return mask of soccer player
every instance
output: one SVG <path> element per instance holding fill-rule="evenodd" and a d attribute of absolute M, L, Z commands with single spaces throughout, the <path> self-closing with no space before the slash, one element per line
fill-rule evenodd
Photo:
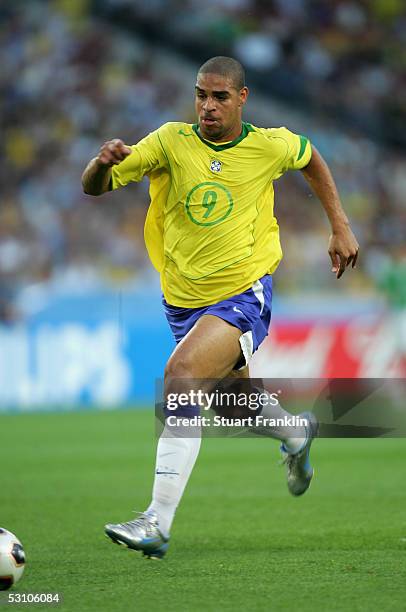
<path fill-rule="evenodd" d="M 267 334 L 270 321 L 273 275 L 282 257 L 278 226 L 274 213 L 273 181 L 291 169 L 301 171 L 324 207 L 331 225 L 329 248 L 333 271 L 339 279 L 349 264 L 356 265 L 358 245 L 342 207 L 333 178 L 325 162 L 306 137 L 297 135 L 284 128 L 259 128 L 241 120 L 248 93 L 242 66 L 232 58 L 214 57 L 202 65 L 198 72 L 195 90 L 196 125 L 177 122 L 167 123 L 131 147 L 117 138 L 103 144 L 97 157 L 91 160 L 83 173 L 82 182 L 85 193 L 96 196 L 141 180 L 145 175 L 149 176 L 151 201 L 145 225 L 145 241 L 152 263 L 160 273 L 164 309 L 177 344 L 165 368 L 165 394 L 189 391 L 192 379 L 220 380 L 230 376 L 249 377 L 248 362 Z M 105 525 L 106 534 L 114 541 L 136 550 L 151 558 L 161 558 L 166 553 L 172 521 L 199 452 L 200 440 L 198 429 L 191 435 L 169 431 L 167 425 L 158 443 L 155 477 L 151 505 L 139 517 L 126 523 Z M 311 413 L 305 413 L 307 425 L 289 431 L 282 428 L 270 430 L 270 435 L 281 440 L 281 449 L 286 462 L 289 492 L 300 496 L 309 486 L 313 473 L 309 460 L 310 445 L 317 432 L 317 424 Z M 279 405 L 265 407 L 267 416 L 278 418 L 288 414 Z M 200 407 L 191 405 L 181 410 L 186 419 L 197 415 Z"/>

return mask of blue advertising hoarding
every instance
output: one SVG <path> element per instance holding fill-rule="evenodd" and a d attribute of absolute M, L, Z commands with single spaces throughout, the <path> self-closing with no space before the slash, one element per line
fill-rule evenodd
<path fill-rule="evenodd" d="M 151 405 L 154 399 L 155 379 L 163 376 L 165 363 L 174 346 L 161 306 L 159 293 L 149 291 L 145 293 L 105 293 L 88 296 L 64 297 L 52 300 L 45 308 L 22 324 L 0 327 L 0 410 L 27 411 L 41 409 L 63 409 L 82 407 L 116 407 L 130 405 Z"/>
<path fill-rule="evenodd" d="M 153 406 L 156 380 L 163 377 L 165 364 L 175 345 L 163 312 L 159 287 L 152 283 L 141 283 L 137 290 L 128 291 L 124 290 L 49 296 L 22 322 L 9 325 L 0 325 L 0 412 L 20 411 L 117 408 L 131 406 Z M 371 301 L 326 299 L 292 300 L 277 297 L 274 302 L 271 329 L 275 329 L 277 322 L 336 320 L 346 320 L 357 315 L 364 317 L 377 312 L 379 306 Z"/>

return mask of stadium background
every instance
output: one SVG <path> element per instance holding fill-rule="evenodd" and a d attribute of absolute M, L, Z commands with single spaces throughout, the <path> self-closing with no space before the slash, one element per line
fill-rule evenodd
<path fill-rule="evenodd" d="M 245 64 L 251 93 L 245 119 L 264 126 L 283 125 L 310 137 L 330 164 L 362 250 L 358 267 L 335 281 L 326 252 L 328 227 L 323 211 L 297 172 L 276 183 L 276 205 L 285 256 L 276 276 L 272 332 L 253 364 L 256 375 L 304 378 L 329 376 L 404 377 L 406 336 L 406 161 L 405 12 L 403 0 L 39 0 L 0 3 L 1 206 L 0 212 L 0 525 L 16 533 L 24 545 L 28 560 L 25 575 L 16 590 L 33 592 L 58 591 L 64 596 L 63 610 L 177 610 L 341 610 L 346 611 L 403 610 L 406 601 L 404 439 L 319 439 L 311 451 L 317 472 L 310 493 L 298 501 L 287 495 L 283 471 L 277 469 L 277 443 L 264 439 L 205 439 L 189 489 L 177 514 L 168 560 L 156 567 L 104 541 L 103 523 L 125 520 L 149 502 L 155 450 L 152 410 L 154 385 L 173 346 L 161 309 L 158 278 L 146 258 L 142 233 L 148 199 L 147 182 L 95 200 L 82 194 L 79 176 L 104 140 L 118 136 L 131 144 L 167 120 L 193 120 L 193 90 L 196 67 L 213 54 L 234 54 Z"/>
<path fill-rule="evenodd" d="M 159 281 L 147 260 L 142 233 L 148 198 L 146 182 L 96 200 L 81 193 L 80 174 L 103 141 L 116 136 L 131 144 L 166 121 L 182 119 L 193 122 L 193 90 L 196 67 L 213 54 L 233 54 L 244 63 L 252 91 L 245 118 L 259 125 L 284 125 L 311 138 L 331 166 L 362 249 L 358 269 L 337 282 L 330 271 L 326 250 L 328 227 L 324 213 L 298 172 L 283 178 L 276 186 L 276 205 L 285 257 L 275 277 L 275 302 L 271 336 L 254 362 L 253 373 L 263 376 L 300 377 L 346 376 L 377 377 L 404 375 L 406 283 L 405 253 L 406 209 L 404 5 L 400 0 L 361 2 L 219 0 L 205 2 L 165 0 L 31 1 L 1 6 L 1 89 L 2 143 L 0 229 L 0 410 L 71 406 L 113 406 L 152 401 L 155 378 L 159 377 L 173 344 L 160 309 Z"/>

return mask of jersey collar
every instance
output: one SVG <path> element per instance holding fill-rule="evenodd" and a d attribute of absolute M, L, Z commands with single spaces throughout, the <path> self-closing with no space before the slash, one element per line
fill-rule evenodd
<path fill-rule="evenodd" d="M 222 144 L 217 145 L 203 138 L 200 134 L 198 130 L 198 124 L 193 124 L 192 127 L 193 130 L 201 141 L 206 145 L 212 149 L 216 151 L 222 151 L 233 147 L 240 143 L 244 139 L 246 138 L 249 133 L 255 131 L 252 125 L 246 122 L 242 122 L 242 130 L 241 134 L 237 138 L 232 141 Z"/>

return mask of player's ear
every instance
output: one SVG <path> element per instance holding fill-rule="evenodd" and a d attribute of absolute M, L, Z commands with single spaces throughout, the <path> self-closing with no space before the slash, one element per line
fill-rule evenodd
<path fill-rule="evenodd" d="M 246 102 L 248 97 L 249 91 L 247 87 L 245 85 L 240 91 L 239 98 L 240 96 L 239 106 L 243 106 Z"/>

